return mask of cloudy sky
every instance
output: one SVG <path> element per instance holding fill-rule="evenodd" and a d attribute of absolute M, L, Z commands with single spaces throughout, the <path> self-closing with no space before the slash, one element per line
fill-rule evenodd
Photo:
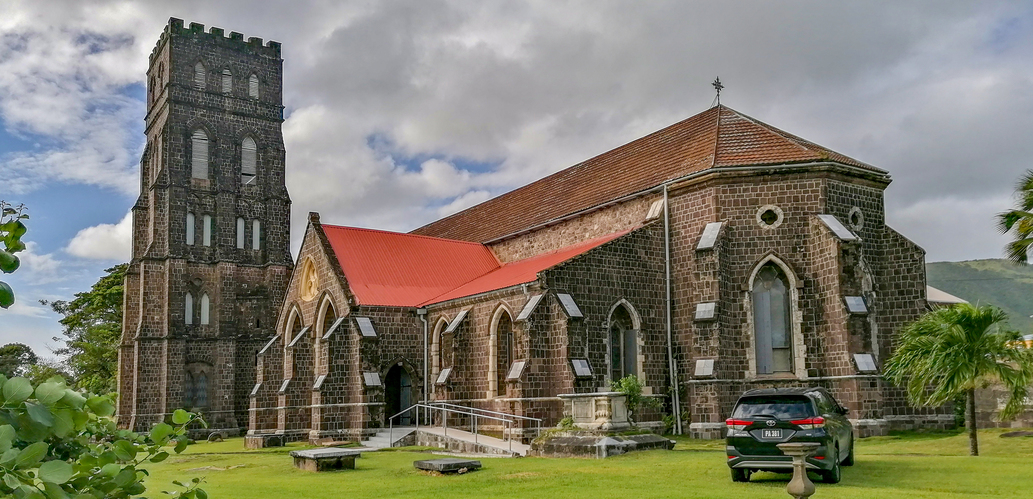
<path fill-rule="evenodd" d="M 16 287 L 19 304 L 0 314 L 0 343 L 23 340 L 45 356 L 59 330 L 56 318 L 38 300 L 66 299 L 94 283 L 107 267 L 129 259 L 129 209 L 139 193 L 138 162 L 143 148 L 144 76 L 148 56 L 169 16 L 283 43 L 286 117 L 287 181 L 293 201 L 294 237 L 301 235 L 305 213 L 318 210 L 326 222 L 406 231 L 572 164 L 709 108 L 714 96 L 709 83 L 718 75 L 727 86 L 721 101 L 737 110 L 891 172 L 895 180 L 887 192 L 888 223 L 927 249 L 930 261 L 999 257 L 1004 239 L 993 230 L 993 214 L 1010 206 L 1015 179 L 1033 163 L 1033 5 L 1028 2 L 839 2 L 591 1 L 491 2 L 427 0 L 408 2 L 294 1 L 288 9 L 269 1 L 178 1 L 0 0 L 0 199 L 28 204 L 32 217 L 22 271 L 3 278 Z"/>

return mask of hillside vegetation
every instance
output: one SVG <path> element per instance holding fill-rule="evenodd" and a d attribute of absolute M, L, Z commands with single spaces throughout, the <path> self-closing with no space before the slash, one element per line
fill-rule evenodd
<path fill-rule="evenodd" d="M 988 259 L 957 262 L 937 262 L 927 264 L 927 280 L 929 285 L 942 290 L 973 303 L 991 304 L 1001 308 L 1009 315 L 1011 326 L 1025 334 L 1033 334 L 1033 320 L 1028 316 L 1033 315 L 1033 265 L 1019 265 L 1004 259 Z"/>

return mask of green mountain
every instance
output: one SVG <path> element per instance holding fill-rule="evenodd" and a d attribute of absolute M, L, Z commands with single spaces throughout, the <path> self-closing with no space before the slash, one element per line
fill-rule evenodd
<path fill-rule="evenodd" d="M 1033 313 L 1033 265 L 1019 265 L 1004 259 L 988 259 L 957 262 L 936 262 L 927 264 L 927 280 L 929 285 L 973 303 L 990 304 L 1002 308 L 1009 316 L 1011 326 L 1026 334 L 1033 333 L 1033 321 L 1030 317 Z"/>

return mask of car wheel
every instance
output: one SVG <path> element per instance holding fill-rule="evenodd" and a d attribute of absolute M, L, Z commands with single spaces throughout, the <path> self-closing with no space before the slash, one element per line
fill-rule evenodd
<path fill-rule="evenodd" d="M 823 483 L 834 484 L 839 483 L 841 479 L 841 469 L 839 461 L 839 449 L 837 448 L 833 461 L 833 468 L 822 472 Z"/>
<path fill-rule="evenodd" d="M 750 476 L 749 470 L 745 469 L 732 468 L 731 470 L 732 482 L 749 482 Z"/>
<path fill-rule="evenodd" d="M 854 440 L 852 435 L 849 442 L 849 452 L 845 459 L 841 462 L 843 466 L 854 466 Z"/>

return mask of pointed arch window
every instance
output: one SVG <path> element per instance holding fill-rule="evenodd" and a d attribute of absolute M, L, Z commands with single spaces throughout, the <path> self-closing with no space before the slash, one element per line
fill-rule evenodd
<path fill-rule="evenodd" d="M 195 245 L 195 231 L 196 227 L 195 216 L 193 213 L 188 212 L 186 215 L 186 245 Z"/>
<path fill-rule="evenodd" d="M 197 62 L 194 67 L 194 78 L 193 82 L 195 90 L 205 90 L 206 86 L 206 70 L 202 62 Z"/>
<path fill-rule="evenodd" d="M 193 132 L 191 139 L 191 177 L 201 179 L 208 179 L 209 153 L 209 139 L 205 131 L 199 129 Z"/>
<path fill-rule="evenodd" d="M 785 274 L 776 264 L 768 263 L 762 267 L 755 277 L 752 293 L 757 374 L 771 374 L 779 372 L 793 372 L 793 366 L 790 305 L 790 293 Z"/>
<path fill-rule="evenodd" d="M 232 74 L 229 69 L 224 69 L 222 72 L 221 87 L 222 93 L 226 94 L 230 94 L 232 91 Z"/>
<path fill-rule="evenodd" d="M 513 322 L 508 312 L 502 311 L 495 326 L 496 374 L 496 396 L 505 396 L 507 393 L 506 387 L 507 375 L 512 364 L 516 359 L 514 345 Z"/>
<path fill-rule="evenodd" d="M 638 375 L 638 332 L 635 328 L 630 312 L 623 304 L 616 307 L 611 315 L 609 323 L 610 380 L 615 381 L 629 375 Z"/>
<path fill-rule="evenodd" d="M 199 307 L 200 309 L 200 325 L 208 325 L 210 322 L 210 301 L 208 296 L 206 293 L 201 295 Z"/>
<path fill-rule="evenodd" d="M 239 249 L 244 249 L 245 245 L 245 222 L 244 218 L 238 217 L 236 221 L 236 247 Z"/>
<path fill-rule="evenodd" d="M 259 95 L 259 81 L 257 75 L 251 74 L 248 81 L 248 94 L 250 98 L 254 99 L 258 99 Z"/>
<path fill-rule="evenodd" d="M 261 249 L 261 222 L 258 220 L 254 220 L 252 226 L 252 249 L 257 250 Z"/>
<path fill-rule="evenodd" d="M 193 324 L 193 312 L 194 306 L 192 293 L 188 292 L 185 294 L 184 305 L 184 322 L 187 326 Z"/>
<path fill-rule="evenodd" d="M 251 137 L 247 137 L 242 141 L 241 170 L 241 184 L 248 185 L 253 184 L 255 180 L 257 172 L 257 146 L 255 141 Z"/>
<path fill-rule="evenodd" d="M 203 216 L 202 239 L 202 245 L 208 247 L 206 246 L 211 246 L 212 231 L 213 225 L 213 221 L 211 216 L 207 214 Z"/>

